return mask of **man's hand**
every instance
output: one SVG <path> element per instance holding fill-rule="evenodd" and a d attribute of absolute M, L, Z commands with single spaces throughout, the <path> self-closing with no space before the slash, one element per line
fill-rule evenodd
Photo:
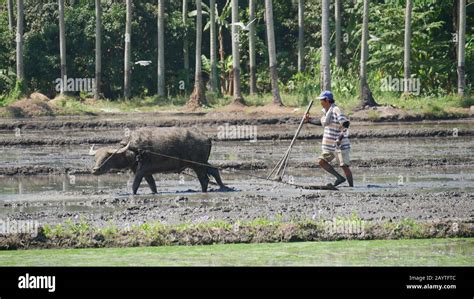
<path fill-rule="evenodd" d="M 342 144 L 342 140 L 344 137 L 344 132 L 342 131 L 339 135 L 336 141 L 336 145 L 339 146 Z"/>
<path fill-rule="evenodd" d="M 320 125 L 322 124 L 318 122 L 317 119 L 310 117 L 310 114 L 308 113 L 306 113 L 303 120 L 303 123 L 308 123 L 314 125 Z"/>
<path fill-rule="evenodd" d="M 308 123 L 309 122 L 311 118 L 309 113 L 306 113 L 304 119 L 304 123 Z"/>

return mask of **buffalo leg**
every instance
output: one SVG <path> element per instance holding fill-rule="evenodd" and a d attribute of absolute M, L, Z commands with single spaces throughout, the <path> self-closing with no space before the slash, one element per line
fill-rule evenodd
<path fill-rule="evenodd" d="M 208 185 L 209 181 L 209 176 L 208 178 L 207 172 L 205 168 L 197 168 L 199 169 L 194 169 L 195 173 L 196 173 L 200 183 L 201 184 L 202 192 L 207 192 Z"/>
<path fill-rule="evenodd" d="M 156 194 L 157 193 L 157 189 L 155 181 L 152 175 L 147 175 L 146 177 L 145 175 L 145 180 L 146 180 L 152 192 L 152 193 Z"/>
<path fill-rule="evenodd" d="M 134 179 L 132 188 L 134 196 L 136 194 L 141 182 L 143 178 L 143 175 L 137 174 L 136 174 Z"/>
<path fill-rule="evenodd" d="M 219 172 L 220 171 L 216 168 L 210 167 L 207 168 L 207 173 L 215 178 L 216 181 L 220 187 L 220 188 L 225 189 L 229 188 L 222 182 Z"/>

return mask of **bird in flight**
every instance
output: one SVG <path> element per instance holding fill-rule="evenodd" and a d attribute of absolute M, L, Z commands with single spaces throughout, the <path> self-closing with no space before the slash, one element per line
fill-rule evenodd
<path fill-rule="evenodd" d="M 236 26 L 240 26 L 243 30 L 248 31 L 250 30 L 250 25 L 256 20 L 255 18 L 246 25 L 245 24 L 241 22 L 232 23 L 229 25 Z"/>
<path fill-rule="evenodd" d="M 374 36 L 376 35 L 369 34 L 371 42 L 372 41 L 379 41 L 380 39 L 381 38 Z"/>
<path fill-rule="evenodd" d="M 141 66 L 147 66 L 152 63 L 152 61 L 146 60 L 143 60 L 135 62 L 135 64 L 139 64 Z"/>

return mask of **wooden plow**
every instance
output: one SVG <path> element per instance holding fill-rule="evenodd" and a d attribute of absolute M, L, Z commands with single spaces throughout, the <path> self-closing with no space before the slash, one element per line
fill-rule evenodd
<path fill-rule="evenodd" d="M 294 136 L 289 146 L 284 155 L 275 166 L 267 177 L 267 179 L 281 182 L 286 169 L 291 151 L 294 144 L 299 134 L 304 123 L 306 114 L 308 114 L 313 104 L 313 100 L 311 100 L 308 105 Z M 298 188 L 313 190 L 339 190 L 331 184 L 325 185 L 300 185 L 287 183 Z"/>

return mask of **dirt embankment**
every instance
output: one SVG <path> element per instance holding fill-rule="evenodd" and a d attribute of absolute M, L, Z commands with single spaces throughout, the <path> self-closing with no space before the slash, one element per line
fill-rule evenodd
<path fill-rule="evenodd" d="M 301 116 L 278 115 L 263 117 L 255 115 L 237 115 L 233 114 L 225 115 L 215 115 L 209 116 L 204 113 L 135 113 L 132 120 L 126 116 L 122 115 L 94 117 L 89 118 L 77 117 L 40 118 L 20 120 L 12 119 L 5 119 L 0 124 L 0 130 L 13 130 L 17 128 L 33 130 L 56 129 L 98 129 L 103 130 L 109 128 L 130 128 L 151 126 L 164 127 L 180 126 L 181 127 L 204 126 L 222 125 L 226 124 L 233 125 L 264 125 L 287 124 L 298 124 L 301 119 Z"/>
<path fill-rule="evenodd" d="M 36 137 L 22 137 L 11 139 L 0 140 L 0 146 L 29 145 L 52 145 L 87 144 L 112 144 L 121 142 L 123 136 L 119 134 L 115 137 L 105 136 L 101 136 L 104 133 L 90 133 L 98 136 L 86 137 L 79 137 L 57 136 L 53 138 L 47 139 Z M 395 138 L 418 137 L 448 137 L 453 136 L 453 129 L 430 129 L 408 130 L 387 130 L 381 131 L 357 130 L 351 131 L 350 139 L 373 138 Z M 258 140 L 290 140 L 294 137 L 294 132 L 263 132 L 258 134 Z M 303 131 L 298 137 L 299 140 L 308 140 L 321 139 L 324 135 L 321 133 L 307 132 Z M 248 140 L 248 137 L 244 138 L 231 138 L 233 139 L 218 138 L 217 133 L 213 134 L 208 132 L 208 134 L 212 139 L 221 141 L 230 140 L 234 141 L 242 140 L 240 141 Z M 474 130 L 464 129 L 456 130 L 456 136 L 474 136 Z"/>
<path fill-rule="evenodd" d="M 23 119 L 7 118 L 3 118 L 0 122 L 0 130 L 13 130 L 17 128 L 33 130 L 56 129 L 105 129 L 122 128 L 126 127 L 132 129 L 136 127 L 152 126 L 165 127 L 178 126 L 182 127 L 203 126 L 217 126 L 226 124 L 231 125 L 253 125 L 257 126 L 274 125 L 281 125 L 285 124 L 296 125 L 301 121 L 303 110 L 294 111 L 281 114 L 269 113 L 219 113 L 211 112 L 207 113 L 203 112 L 158 112 L 123 114 L 105 114 L 97 116 L 70 116 L 48 117 L 40 117 Z M 376 122 L 395 123 L 418 122 L 427 119 L 416 117 L 417 118 L 383 119 Z M 351 117 L 351 122 L 373 123 L 370 119 L 355 117 Z M 469 121 L 469 118 L 461 120 L 454 118 L 449 122 L 464 121 Z"/>
<path fill-rule="evenodd" d="M 183 245 L 200 245 L 242 243 L 263 243 L 309 241 L 362 240 L 417 238 L 473 237 L 474 223 L 456 223 L 448 221 L 437 221 L 421 223 L 406 221 L 391 223 L 376 224 L 357 221 L 324 222 L 272 223 L 257 225 L 229 225 L 221 223 L 215 226 L 210 225 L 192 226 L 184 228 L 169 226 L 156 226 L 140 227 L 124 230 L 116 230 L 112 228 L 105 230 L 99 230 L 92 228 L 82 228 L 78 226 L 71 226 L 61 233 L 40 227 L 37 234 L 33 236 L 28 234 L 0 235 L 0 249 L 9 250 L 16 249 L 75 248 L 125 247 L 148 246 Z M 349 225 L 353 227 L 353 231 L 348 230 Z"/>

